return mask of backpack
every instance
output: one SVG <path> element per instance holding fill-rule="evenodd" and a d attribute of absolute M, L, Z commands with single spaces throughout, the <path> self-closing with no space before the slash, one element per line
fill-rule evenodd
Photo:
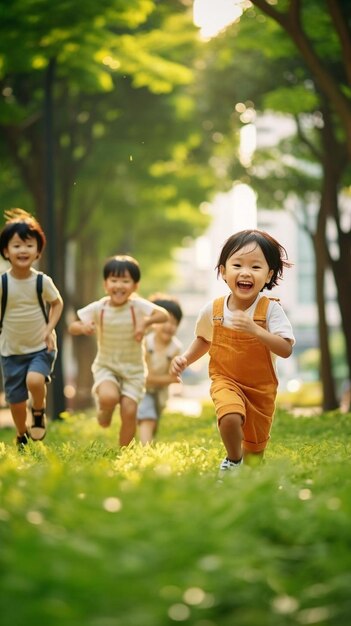
<path fill-rule="evenodd" d="M 0 308 L 0 335 L 2 331 L 3 321 L 4 317 L 7 303 L 8 285 L 8 279 L 6 271 L 5 273 L 1 274 L 2 290 L 2 294 Z M 37 295 L 39 304 L 44 316 L 46 323 L 48 323 L 48 314 L 42 297 L 43 281 L 43 273 L 39 272 L 37 275 L 36 286 Z"/>

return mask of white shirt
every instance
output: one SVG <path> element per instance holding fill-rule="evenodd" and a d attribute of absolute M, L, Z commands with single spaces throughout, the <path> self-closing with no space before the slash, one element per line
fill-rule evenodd
<path fill-rule="evenodd" d="M 2 332 L 0 336 L 0 350 L 2 356 L 27 354 L 45 349 L 46 345 L 43 339 L 46 323 L 39 302 L 36 288 L 38 272 L 32 268 L 30 277 L 23 279 L 16 279 L 10 274 L 11 270 L 7 271 L 8 283 L 8 293 Z M 59 292 L 49 276 L 43 273 L 43 289 L 42 293 L 43 301 L 50 303 L 59 298 Z M 2 286 L 0 280 L 0 298 L 2 293 Z"/>
<path fill-rule="evenodd" d="M 273 334 L 278 335 L 286 339 L 290 339 L 294 345 L 295 341 L 291 325 L 282 307 L 278 301 L 271 300 L 268 307 L 266 318 L 266 327 L 267 331 Z M 213 330 L 213 301 L 206 304 L 200 311 L 197 320 L 195 330 L 195 337 L 201 337 L 211 343 Z M 224 300 L 223 314 L 224 318 L 223 322 L 223 326 L 233 328 L 233 312 L 228 309 L 228 301 L 230 294 Z M 255 301 L 245 312 L 253 319 L 255 309 L 258 302 L 265 294 L 259 293 Z"/>
<path fill-rule="evenodd" d="M 109 296 L 89 304 L 85 307 L 77 311 L 79 319 L 84 322 L 96 322 L 98 350 L 93 365 L 93 372 L 96 367 L 105 367 L 125 377 L 142 372 L 146 373 L 144 341 L 138 342 L 134 337 L 134 329 L 133 316 L 149 316 L 157 308 L 152 302 L 133 295 L 123 306 L 109 306 Z"/>
<path fill-rule="evenodd" d="M 182 345 L 178 338 L 174 336 L 170 339 L 169 343 L 161 348 L 155 346 L 155 332 L 151 331 L 145 338 L 146 348 L 146 361 L 148 369 L 150 372 L 156 375 L 163 375 L 169 373 L 170 363 L 173 358 L 181 353 Z M 168 386 L 158 387 L 147 386 L 147 391 L 151 393 L 157 393 L 160 405 L 165 406 L 168 395 Z"/>

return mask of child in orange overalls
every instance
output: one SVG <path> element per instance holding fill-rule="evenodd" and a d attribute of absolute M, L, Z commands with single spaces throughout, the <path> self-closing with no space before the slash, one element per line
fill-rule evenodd
<path fill-rule="evenodd" d="M 286 358 L 291 355 L 294 339 L 291 325 L 278 301 L 270 299 L 261 293 L 265 289 L 271 290 L 282 276 L 284 267 L 290 267 L 285 249 L 268 233 L 257 230 L 244 230 L 231 236 L 225 243 L 220 254 L 216 269 L 230 289 L 229 295 L 217 299 L 204 306 L 198 316 L 195 332 L 196 337 L 184 353 L 172 359 L 171 372 L 179 376 L 186 367 L 209 351 L 209 373 L 211 380 L 210 393 L 215 406 L 219 431 L 228 456 L 220 464 L 221 472 L 234 471 L 251 456 L 262 457 L 269 439 L 273 419 L 278 381 L 276 375 L 275 356 Z"/>

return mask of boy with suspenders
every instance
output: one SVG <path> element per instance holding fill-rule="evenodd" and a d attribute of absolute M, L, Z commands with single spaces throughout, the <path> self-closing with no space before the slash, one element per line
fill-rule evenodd
<path fill-rule="evenodd" d="M 110 426 L 115 408 L 119 404 L 121 422 L 119 436 L 120 447 L 128 446 L 134 438 L 136 431 L 136 419 L 137 407 L 145 391 L 146 368 L 144 338 L 146 330 L 154 324 L 165 322 L 169 319 L 169 314 L 165 309 L 137 295 L 141 274 L 139 264 L 133 257 L 126 255 L 118 255 L 108 258 L 103 268 L 104 288 L 107 296 L 87 305 L 77 311 L 77 319 L 70 324 L 69 331 L 72 335 L 96 335 L 97 343 L 97 352 L 92 368 L 94 382 L 92 390 L 97 406 L 97 418 L 101 427 L 106 428 Z"/>

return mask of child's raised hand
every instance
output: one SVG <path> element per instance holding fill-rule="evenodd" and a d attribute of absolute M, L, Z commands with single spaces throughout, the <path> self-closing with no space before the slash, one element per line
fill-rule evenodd
<path fill-rule="evenodd" d="M 54 335 L 53 331 L 49 331 L 44 334 L 44 340 L 46 344 L 47 348 L 47 349 L 49 352 L 55 350 L 56 344 Z"/>
<path fill-rule="evenodd" d="M 181 380 L 180 375 L 182 372 L 187 366 L 187 358 L 181 355 L 177 355 L 179 356 L 174 357 L 172 361 L 171 360 L 170 370 L 170 374 L 175 375 L 180 382 Z"/>
<path fill-rule="evenodd" d="M 252 334 L 256 334 L 257 325 L 249 315 L 243 311 L 239 310 L 235 310 L 233 314 L 233 328 L 237 330 L 243 331 Z"/>
<path fill-rule="evenodd" d="M 146 326 L 145 321 L 142 319 L 138 319 L 140 320 L 136 320 L 134 332 L 134 337 L 137 342 L 141 342 L 145 334 Z"/>
<path fill-rule="evenodd" d="M 94 334 L 96 331 L 96 325 L 94 321 L 90 321 L 88 322 L 82 322 L 81 325 L 82 334 L 89 336 Z"/>

